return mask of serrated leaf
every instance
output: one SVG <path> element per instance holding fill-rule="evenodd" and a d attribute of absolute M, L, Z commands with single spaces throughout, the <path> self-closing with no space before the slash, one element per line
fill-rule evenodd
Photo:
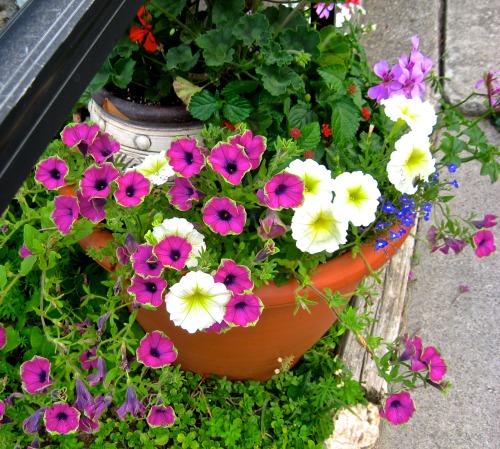
<path fill-rule="evenodd" d="M 271 42 L 270 44 L 263 47 L 262 50 L 262 55 L 266 64 L 271 66 L 275 64 L 281 67 L 282 66 L 290 64 L 293 60 L 292 55 L 285 50 L 276 42 Z"/>
<path fill-rule="evenodd" d="M 308 149 L 314 149 L 319 143 L 321 139 L 320 127 L 318 122 L 314 122 L 307 125 L 300 129 L 301 134 L 298 140 L 297 139 L 297 143 L 301 148 Z"/>
<path fill-rule="evenodd" d="M 219 67 L 225 64 L 233 61 L 233 56 L 235 52 L 233 45 L 235 41 L 230 27 L 226 27 L 220 30 L 211 30 L 197 39 L 196 42 L 199 47 L 203 49 L 203 55 L 206 65 L 213 67 Z"/>
<path fill-rule="evenodd" d="M 225 25 L 234 25 L 244 13 L 243 10 L 245 7 L 245 0 L 215 0 L 212 10 L 212 22 L 218 27 Z"/>
<path fill-rule="evenodd" d="M 289 114 L 288 118 L 290 123 L 290 128 L 297 128 L 301 129 L 306 125 L 315 121 L 318 119 L 316 114 L 312 111 L 309 104 L 301 102 L 291 108 Z"/>
<path fill-rule="evenodd" d="M 166 69 L 171 70 L 177 68 L 183 71 L 188 71 L 195 66 L 198 61 L 199 57 L 199 53 L 197 52 L 193 56 L 191 46 L 184 44 L 178 45 L 180 46 L 170 48 L 166 54 Z"/>
<path fill-rule="evenodd" d="M 202 91 L 193 95 L 190 102 L 189 106 L 189 110 L 192 116 L 197 119 L 203 121 L 207 120 L 215 114 L 220 110 L 222 106 L 221 102 L 214 97 L 210 92 L 206 91 Z"/>
<path fill-rule="evenodd" d="M 338 93 L 345 94 L 347 91 L 342 81 L 345 79 L 346 72 L 344 67 L 339 65 L 334 65 L 332 66 L 328 66 L 318 70 L 318 72 L 325 82 Z"/>
<path fill-rule="evenodd" d="M 114 71 L 111 75 L 112 82 L 119 88 L 124 89 L 131 83 L 134 69 L 136 61 L 129 59 L 121 59 L 114 64 Z"/>
<path fill-rule="evenodd" d="M 359 112 L 352 102 L 347 100 L 342 100 L 332 103 L 332 118 L 331 123 L 333 142 L 340 147 L 344 147 L 350 143 L 355 136 L 359 126 L 360 116 Z"/>
<path fill-rule="evenodd" d="M 259 85 L 258 81 L 248 80 L 237 80 L 231 82 L 227 84 L 221 92 L 224 97 L 229 97 L 234 95 L 238 95 L 242 93 L 248 93 L 254 91 Z"/>
<path fill-rule="evenodd" d="M 254 44 L 261 46 L 266 45 L 271 39 L 271 33 L 268 31 L 269 27 L 269 20 L 262 14 L 257 13 L 252 15 L 246 15 L 241 17 L 237 25 L 234 29 L 233 34 L 237 39 L 242 40 L 244 44 L 248 46 Z"/>
<path fill-rule="evenodd" d="M 223 110 L 223 114 L 226 119 L 231 123 L 236 123 L 244 121 L 253 111 L 253 108 L 249 101 L 241 97 L 237 96 L 233 96 L 228 99 L 224 105 Z"/>
<path fill-rule="evenodd" d="M 285 48 L 297 51 L 303 51 L 311 55 L 314 60 L 320 56 L 320 51 L 318 47 L 320 40 L 320 34 L 314 29 L 309 26 L 301 26 L 294 29 L 288 29 L 283 31 L 280 36 L 280 40 L 284 48 Z"/>
<path fill-rule="evenodd" d="M 328 26 L 320 29 L 320 41 L 319 48 L 321 52 L 321 56 L 316 61 L 321 66 L 327 66 L 337 64 L 346 65 L 351 58 L 351 49 L 343 36 L 339 34 L 339 32 L 334 26 Z"/>
<path fill-rule="evenodd" d="M 264 67 L 257 67 L 256 72 L 263 76 L 263 86 L 271 95 L 276 96 L 301 92 L 304 90 L 304 82 L 296 72 L 287 67 L 268 66 Z"/>

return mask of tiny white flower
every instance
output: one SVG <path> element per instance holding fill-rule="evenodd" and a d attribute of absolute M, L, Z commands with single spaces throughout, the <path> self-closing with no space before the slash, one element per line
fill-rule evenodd
<path fill-rule="evenodd" d="M 338 6 L 336 8 L 338 12 L 336 12 L 335 17 L 335 26 L 338 27 L 342 27 L 344 23 L 350 21 L 350 20 L 352 16 L 352 12 L 350 8 L 343 5 L 340 5 L 340 9 Z"/>
<path fill-rule="evenodd" d="M 375 214 L 379 203 L 378 199 L 381 195 L 378 186 L 377 181 L 370 175 L 357 171 L 351 173 L 347 172 L 340 174 L 334 181 L 334 191 L 335 195 L 333 203 L 337 213 L 344 219 L 351 222 L 356 226 L 369 226 L 376 218 Z"/>
<path fill-rule="evenodd" d="M 431 134 L 434 126 L 437 122 L 437 116 L 434 110 L 434 108 L 429 101 L 422 102 L 420 98 L 417 97 L 408 99 L 403 95 L 399 95 L 383 100 L 381 102 L 385 107 L 385 114 L 395 123 L 399 118 L 406 122 L 412 131 L 417 131 L 423 133 L 427 136 Z"/>
<path fill-rule="evenodd" d="M 415 183 L 416 179 L 427 180 L 429 175 L 435 172 L 435 161 L 430 151 L 430 143 L 428 137 L 422 135 L 414 132 L 410 132 L 399 139 L 395 144 L 395 151 L 391 154 L 387 169 L 389 181 L 395 186 L 398 191 L 408 194 L 414 194 L 417 190 Z"/>
<path fill-rule="evenodd" d="M 346 243 L 348 226 L 348 222 L 344 220 L 340 220 L 331 202 L 310 200 L 304 203 L 301 207 L 295 210 L 291 223 L 292 232 L 292 236 L 296 242 L 297 247 L 302 251 L 314 254 L 322 251 L 326 251 L 331 253 L 339 249 L 339 245 Z"/>
<path fill-rule="evenodd" d="M 199 271 L 191 271 L 181 278 L 179 282 L 171 286 L 165 300 L 167 309 L 174 324 L 181 327 L 191 333 L 208 328 L 215 323 L 219 323 L 223 320 L 225 312 L 225 306 L 231 297 L 231 293 L 223 283 L 215 282 L 213 277 L 206 273 Z"/>
<path fill-rule="evenodd" d="M 165 219 L 161 225 L 153 227 L 152 233 L 158 243 L 167 236 L 176 235 L 186 239 L 192 247 L 190 255 L 185 265 L 190 268 L 196 267 L 199 264 L 197 259 L 206 248 L 203 235 L 196 230 L 192 224 L 183 218 L 173 217 L 174 218 Z"/>
<path fill-rule="evenodd" d="M 318 163 L 312 159 L 307 159 L 303 161 L 298 159 L 291 162 L 286 170 L 286 172 L 296 175 L 304 181 L 304 201 L 306 201 L 310 198 L 314 198 L 318 200 L 331 201 L 332 200 L 333 180 L 331 176 L 331 172 L 325 166 Z"/>
<path fill-rule="evenodd" d="M 175 175 L 175 172 L 168 162 L 165 150 L 158 153 L 149 155 L 148 155 L 141 164 L 138 165 L 132 168 L 138 171 L 142 174 L 155 185 L 161 185 L 168 181 L 169 178 Z"/>

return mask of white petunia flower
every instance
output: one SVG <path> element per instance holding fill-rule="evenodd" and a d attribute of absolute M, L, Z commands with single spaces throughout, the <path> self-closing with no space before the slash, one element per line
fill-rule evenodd
<path fill-rule="evenodd" d="M 412 131 L 417 131 L 423 133 L 428 136 L 432 133 L 433 128 L 437 121 L 437 116 L 434 110 L 434 108 L 429 101 L 422 102 L 420 98 L 417 97 L 408 99 L 403 95 L 399 95 L 383 100 L 381 102 L 385 107 L 385 114 L 395 123 L 399 118 L 406 122 Z"/>
<path fill-rule="evenodd" d="M 416 179 L 427 180 L 429 175 L 435 172 L 435 161 L 430 151 L 430 143 L 428 137 L 422 135 L 414 132 L 410 132 L 399 139 L 395 144 L 395 151 L 391 154 L 387 169 L 389 181 L 395 186 L 398 191 L 408 194 L 414 194 L 417 190 L 415 183 Z"/>
<path fill-rule="evenodd" d="M 196 230 L 192 224 L 183 218 L 175 217 L 164 220 L 161 225 L 153 227 L 152 233 L 158 243 L 167 236 L 176 235 L 186 239 L 192 247 L 190 255 L 186 263 L 187 267 L 192 268 L 198 266 L 198 261 L 197 259 L 206 248 L 203 235 Z"/>
<path fill-rule="evenodd" d="M 161 151 L 160 153 L 148 155 L 141 164 L 138 165 L 132 168 L 138 171 L 142 174 L 155 185 L 161 185 L 168 181 L 169 178 L 175 175 L 175 172 L 168 162 L 165 151 Z"/>
<path fill-rule="evenodd" d="M 225 306 L 231 297 L 231 293 L 223 283 L 215 282 L 214 278 L 208 274 L 200 271 L 191 271 L 181 278 L 179 282 L 171 286 L 165 300 L 167 309 L 174 324 L 181 327 L 191 333 L 205 329 L 216 323 L 222 322 L 225 312 Z"/>
<path fill-rule="evenodd" d="M 376 218 L 375 214 L 379 203 L 378 199 L 381 195 L 378 186 L 377 181 L 370 175 L 357 171 L 351 173 L 347 172 L 340 174 L 334 181 L 334 191 L 335 195 L 333 203 L 336 211 L 344 220 L 350 221 L 356 226 L 369 226 Z"/>
<path fill-rule="evenodd" d="M 335 211 L 332 203 L 324 201 L 307 201 L 300 208 L 296 209 L 291 222 L 292 236 L 296 242 L 297 247 L 302 251 L 314 254 L 322 251 L 326 251 L 331 253 L 339 249 L 339 245 L 346 243 L 348 225 L 347 221 L 340 220 Z"/>
<path fill-rule="evenodd" d="M 333 180 L 331 176 L 331 172 L 325 166 L 318 163 L 312 159 L 307 159 L 303 161 L 297 159 L 291 162 L 286 171 L 299 177 L 304 183 L 304 200 L 306 201 L 311 198 L 323 201 L 332 201 Z"/>

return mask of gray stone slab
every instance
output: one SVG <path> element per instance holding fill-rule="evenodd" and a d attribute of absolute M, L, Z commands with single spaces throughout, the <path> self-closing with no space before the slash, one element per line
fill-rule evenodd
<path fill-rule="evenodd" d="M 499 380 L 500 362 L 497 348 L 500 337 L 500 328 L 498 324 L 500 317 L 500 259 L 497 255 L 481 260 L 477 259 L 472 249 L 466 248 L 460 255 L 435 253 L 431 254 L 425 242 L 418 242 L 416 248 L 420 262 L 411 268 L 416 279 L 409 286 L 409 303 L 406 316 L 407 332 L 420 335 L 424 344 L 439 347 L 448 365 L 447 379 L 454 385 L 445 398 L 436 390 L 429 388 L 412 393 L 417 409 L 413 417 L 405 427 L 396 427 L 384 422 L 381 427 L 381 435 L 377 447 L 383 449 L 417 448 L 422 449 L 493 449 L 499 448 L 500 434 L 499 426 L 500 406 Z M 456 197 L 450 204 L 455 212 L 463 216 L 474 210 L 482 218 L 483 214 L 490 213 L 500 217 L 500 184 L 491 185 L 488 178 L 479 177 L 479 165 L 460 168 L 454 177 L 460 184 Z M 486 129 L 491 143 L 500 144 L 500 134 L 487 124 Z M 467 285 L 471 290 L 456 299 L 460 285 Z M 423 240 L 429 224 L 424 222 L 418 232 Z M 493 229 L 498 240 L 498 226 Z"/>
<path fill-rule="evenodd" d="M 445 94 L 449 102 L 455 104 L 464 99 L 474 88 L 476 81 L 480 79 L 485 71 L 494 71 L 500 69 L 500 39 L 499 31 L 500 27 L 499 0 L 448 0 L 446 12 L 445 47 L 444 75 L 452 80 L 445 82 Z M 476 97 L 465 104 L 462 109 L 465 114 L 479 115 L 485 111 L 484 99 Z"/>

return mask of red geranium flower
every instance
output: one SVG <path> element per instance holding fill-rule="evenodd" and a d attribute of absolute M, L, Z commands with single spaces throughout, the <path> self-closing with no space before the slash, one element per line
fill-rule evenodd
<path fill-rule="evenodd" d="M 133 42 L 137 42 L 142 45 L 145 50 L 149 52 L 155 52 L 158 48 L 158 44 L 156 40 L 151 31 L 153 26 L 149 23 L 153 17 L 147 11 L 144 5 L 137 11 L 137 16 L 142 26 L 138 27 L 135 26 L 130 29 L 130 38 Z"/>

